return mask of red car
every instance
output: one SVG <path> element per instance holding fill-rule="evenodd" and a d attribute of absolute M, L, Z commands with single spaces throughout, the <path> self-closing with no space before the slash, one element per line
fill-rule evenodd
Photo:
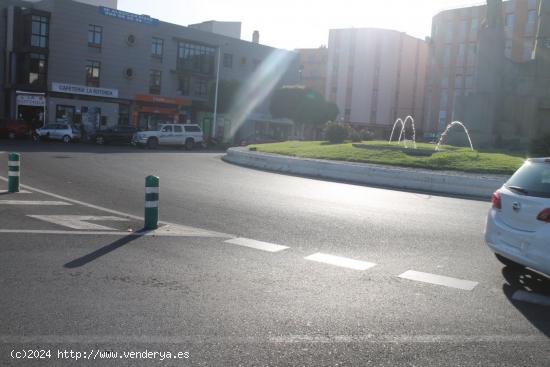
<path fill-rule="evenodd" d="M 7 137 L 11 139 L 26 137 L 30 135 L 30 125 L 26 122 L 22 120 L 14 120 L 8 119 L 8 120 L 0 118 L 0 137 Z"/>

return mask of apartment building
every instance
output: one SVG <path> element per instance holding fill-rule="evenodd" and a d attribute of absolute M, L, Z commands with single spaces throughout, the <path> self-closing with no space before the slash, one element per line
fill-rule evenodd
<path fill-rule="evenodd" d="M 356 125 L 368 127 L 378 132 L 378 135 L 388 135 L 395 120 L 400 117 L 412 116 L 422 122 L 428 54 L 428 47 L 425 41 L 394 30 L 367 28 L 357 29 L 334 29 L 329 31 L 329 51 L 325 94 L 328 99 L 338 105 L 340 112 L 340 120 Z"/>
<path fill-rule="evenodd" d="M 281 54 L 290 61 L 285 65 L 279 84 L 296 84 L 299 79 L 299 62 L 295 53 L 214 33 L 164 22 L 145 15 L 134 14 L 103 6 L 96 6 L 70 0 L 45 0 L 34 2 L 7 0 L 0 5 L 0 117 L 20 118 L 40 124 L 59 121 L 82 124 L 90 131 L 118 124 L 132 124 L 144 129 L 151 129 L 163 122 L 201 122 L 206 133 L 212 133 L 213 126 L 223 134 L 223 123 L 216 125 L 205 116 L 211 116 L 213 105 L 208 96 L 209 90 L 215 83 L 218 70 L 220 80 L 237 80 L 244 85 L 252 79 L 264 61 Z M 250 112 L 263 126 L 267 123 L 278 124 L 268 113 L 268 101 L 262 101 Z M 253 133 L 255 122 L 246 115 L 239 118 L 247 120 L 247 129 Z"/>
<path fill-rule="evenodd" d="M 475 73 L 479 50 L 479 32 L 481 28 L 486 26 L 487 4 L 443 11 L 433 17 L 431 37 L 429 42 L 430 48 L 430 55 L 426 104 L 426 115 L 424 123 L 424 132 L 435 134 L 442 131 L 448 123 L 452 122 L 457 117 L 453 114 L 457 100 L 475 92 L 476 84 L 476 77 Z M 502 3 L 501 13 L 505 39 L 504 54 L 511 61 L 515 63 L 525 63 L 531 60 L 535 45 L 540 0 L 510 0 Z"/>
<path fill-rule="evenodd" d="M 325 95 L 327 71 L 328 49 L 323 46 L 318 48 L 304 48 L 294 50 L 298 53 L 300 62 L 300 84 L 312 89 L 323 96 Z"/>

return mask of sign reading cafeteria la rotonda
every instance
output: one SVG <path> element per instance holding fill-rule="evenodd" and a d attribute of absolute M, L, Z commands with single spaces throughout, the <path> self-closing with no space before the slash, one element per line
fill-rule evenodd
<path fill-rule="evenodd" d="M 101 97 L 118 98 L 118 90 L 116 89 L 100 88 L 69 84 L 53 82 L 51 90 L 55 92 L 69 93 Z"/>

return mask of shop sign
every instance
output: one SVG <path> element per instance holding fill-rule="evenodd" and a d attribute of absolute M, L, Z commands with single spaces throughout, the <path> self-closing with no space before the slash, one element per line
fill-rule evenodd
<path fill-rule="evenodd" d="M 18 94 L 16 98 L 16 104 L 20 106 L 33 106 L 44 107 L 45 103 L 45 97 L 42 95 L 19 94 Z"/>
<path fill-rule="evenodd" d="M 52 91 L 57 92 L 77 94 L 94 96 L 99 97 L 118 98 L 118 90 L 116 89 L 100 88 L 69 84 L 52 82 Z"/>
<path fill-rule="evenodd" d="M 159 20 L 151 17 L 147 15 L 141 15 L 127 12 L 107 7 L 101 6 L 100 5 L 99 10 L 100 14 L 117 18 L 123 20 L 152 25 L 156 25 L 159 24 Z"/>

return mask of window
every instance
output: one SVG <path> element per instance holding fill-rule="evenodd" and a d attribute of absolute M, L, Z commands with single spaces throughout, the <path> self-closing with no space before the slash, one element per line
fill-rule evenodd
<path fill-rule="evenodd" d="M 447 110 L 448 104 L 448 97 L 447 90 L 442 90 L 441 95 L 440 106 L 440 110 Z"/>
<path fill-rule="evenodd" d="M 73 123 L 75 112 L 75 108 L 74 106 L 62 105 L 56 105 L 56 122 L 59 123 Z"/>
<path fill-rule="evenodd" d="M 468 27 L 467 22 L 467 20 L 461 20 L 459 26 L 459 34 L 460 40 L 465 40 Z"/>
<path fill-rule="evenodd" d="M 158 58 L 162 58 L 163 54 L 163 43 L 164 43 L 163 39 L 153 37 L 152 40 L 151 56 Z"/>
<path fill-rule="evenodd" d="M 262 61 L 258 59 L 254 59 L 252 63 L 254 71 L 256 68 L 257 70 L 258 65 L 259 66 L 261 62 Z"/>
<path fill-rule="evenodd" d="M 446 26 L 445 41 L 446 43 L 450 43 L 452 41 L 453 31 L 453 25 L 452 23 L 448 23 Z"/>
<path fill-rule="evenodd" d="M 96 47 L 100 48 L 102 43 L 102 31 L 103 27 L 95 25 L 90 24 L 89 26 L 88 33 L 88 45 L 92 47 Z"/>
<path fill-rule="evenodd" d="M 224 53 L 223 64 L 223 66 L 228 68 L 232 68 L 233 60 L 233 56 L 232 54 Z"/>
<path fill-rule="evenodd" d="M 35 54 L 30 54 L 29 77 L 28 83 L 32 85 L 45 85 L 46 81 L 46 56 L 42 54 Z"/>
<path fill-rule="evenodd" d="M 523 60 L 526 61 L 531 59 L 531 57 L 533 49 L 533 42 L 530 40 L 525 40 L 523 44 Z"/>
<path fill-rule="evenodd" d="M 31 26 L 31 46 L 33 47 L 48 48 L 48 18 L 43 16 L 39 16 L 33 15 L 31 21 L 32 25 Z"/>
<path fill-rule="evenodd" d="M 370 114 L 370 121 L 371 123 L 375 123 L 377 119 L 377 112 L 376 110 L 372 110 Z"/>
<path fill-rule="evenodd" d="M 188 76 L 180 76 L 178 80 L 178 89 L 182 95 L 190 95 L 190 77 Z"/>
<path fill-rule="evenodd" d="M 537 4 L 537 0 L 528 0 L 528 7 L 529 9 L 533 9 L 536 8 Z"/>
<path fill-rule="evenodd" d="M 158 70 L 151 70 L 150 73 L 149 90 L 150 94 L 160 94 L 161 88 L 161 80 L 162 72 Z"/>
<path fill-rule="evenodd" d="M 465 50 L 466 46 L 464 43 L 460 43 L 458 48 L 457 63 L 457 65 L 464 65 L 465 55 Z"/>
<path fill-rule="evenodd" d="M 204 45 L 180 41 L 178 43 L 177 66 L 179 70 L 187 70 L 207 74 L 213 74 L 215 59 L 214 60 L 215 49 Z"/>
<path fill-rule="evenodd" d="M 505 56 L 508 58 L 510 58 L 512 54 L 512 41 L 511 39 L 507 39 L 505 42 Z"/>
<path fill-rule="evenodd" d="M 474 19 L 471 19 L 470 27 L 470 31 L 471 35 L 473 32 L 474 34 L 477 33 L 478 29 L 478 20 L 477 18 L 473 18 Z"/>
<path fill-rule="evenodd" d="M 527 21 L 529 24 L 533 24 L 536 23 L 537 17 L 537 11 L 535 10 L 529 10 L 528 12 Z"/>
<path fill-rule="evenodd" d="M 514 14 L 512 13 L 510 13 L 505 15 L 505 27 L 508 28 L 513 29 L 514 23 Z"/>
<path fill-rule="evenodd" d="M 197 125 L 189 125 L 185 126 L 185 131 L 188 132 L 201 132 L 201 130 L 199 126 Z"/>
<path fill-rule="evenodd" d="M 205 97 L 207 96 L 208 88 L 207 81 L 203 79 L 196 79 L 194 82 L 194 94 L 197 96 L 201 97 Z"/>
<path fill-rule="evenodd" d="M 454 87 L 456 89 L 461 89 L 462 87 L 462 82 L 463 80 L 462 75 L 457 75 L 455 76 Z"/>
<path fill-rule="evenodd" d="M 448 76 L 444 76 L 441 80 L 441 88 L 443 88 L 444 89 L 449 87 L 449 80 Z"/>
<path fill-rule="evenodd" d="M 88 60 L 86 66 L 86 85 L 89 86 L 95 87 L 99 87 L 100 79 L 100 63 L 101 62 L 97 61 Z"/>
<path fill-rule="evenodd" d="M 181 126 L 174 126 L 174 132 L 177 133 L 182 133 L 183 131 Z"/>
<path fill-rule="evenodd" d="M 172 127 L 171 125 L 168 125 L 164 126 L 161 130 L 161 132 L 172 132 Z"/>
<path fill-rule="evenodd" d="M 448 68 L 450 64 L 450 59 L 451 49 L 450 45 L 446 45 L 448 46 L 445 46 L 443 58 L 443 63 L 445 68 Z"/>
<path fill-rule="evenodd" d="M 468 89 L 473 89 L 473 75 L 467 75 L 465 79 L 465 88 Z"/>

